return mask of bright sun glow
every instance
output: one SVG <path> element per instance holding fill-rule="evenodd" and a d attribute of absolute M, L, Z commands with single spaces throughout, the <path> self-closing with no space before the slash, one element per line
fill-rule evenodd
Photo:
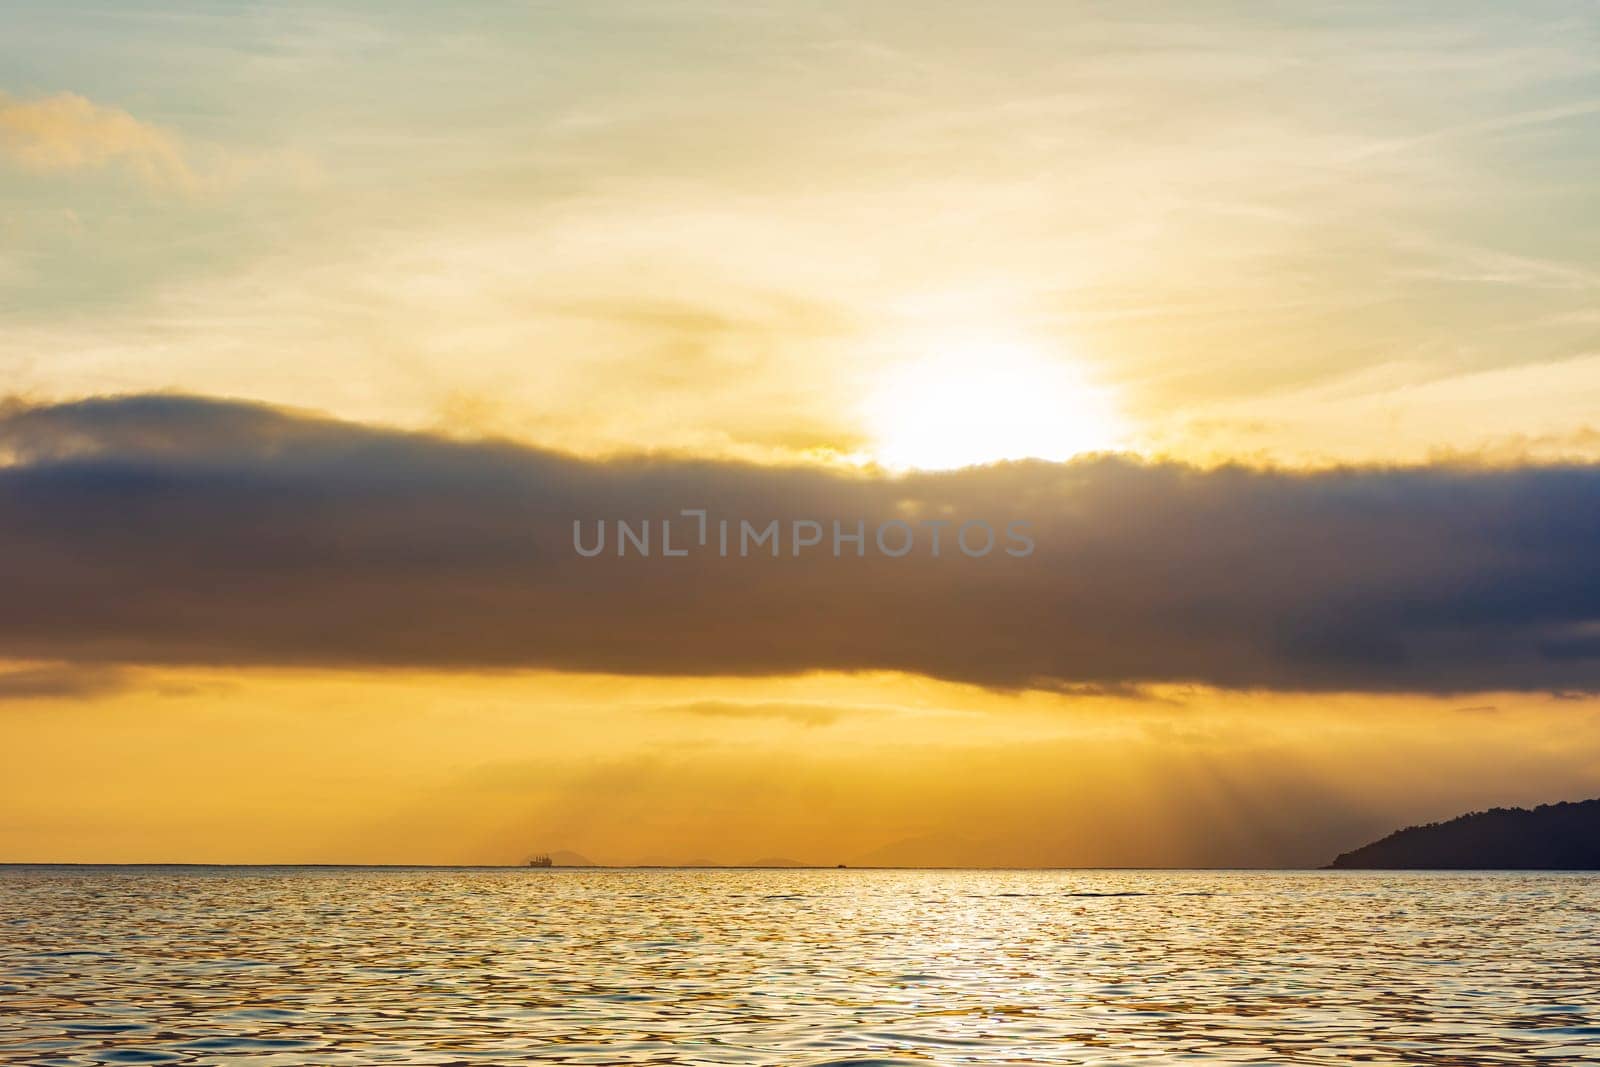
<path fill-rule="evenodd" d="M 891 366 L 868 398 L 865 412 L 876 461 L 891 468 L 948 469 L 1014 459 L 1064 460 L 1081 453 L 1115 448 L 1120 435 L 1111 399 L 1105 390 L 1092 386 L 1072 365 L 1045 357 L 1025 344 L 977 341 L 943 345 L 935 354 Z"/>

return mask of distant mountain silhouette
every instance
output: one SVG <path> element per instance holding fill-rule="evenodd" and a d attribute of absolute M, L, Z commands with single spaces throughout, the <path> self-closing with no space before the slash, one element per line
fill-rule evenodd
<path fill-rule="evenodd" d="M 565 850 L 549 853 L 554 866 L 563 867 L 575 866 L 582 867 L 595 866 L 593 861 L 579 853 Z"/>
<path fill-rule="evenodd" d="M 1338 856 L 1329 866 L 1334 869 L 1494 869 L 1600 870 L 1600 798 L 1583 801 L 1542 805 L 1534 809 L 1498 808 L 1467 814 L 1448 821 L 1405 828 L 1375 842 Z"/>
<path fill-rule="evenodd" d="M 858 854 L 851 859 L 851 866 L 868 867 L 903 867 L 982 866 L 991 858 L 986 855 L 982 843 L 970 839 L 935 833 L 897 839 L 864 854 Z"/>

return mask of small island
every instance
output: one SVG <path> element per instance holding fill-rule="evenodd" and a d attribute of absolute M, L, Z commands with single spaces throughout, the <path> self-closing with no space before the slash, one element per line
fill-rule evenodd
<path fill-rule="evenodd" d="M 1400 829 L 1384 838 L 1338 856 L 1328 869 L 1497 869 L 1520 870 L 1600 870 L 1600 798 L 1544 805 L 1532 809 L 1498 808 L 1463 815 L 1452 820 Z"/>

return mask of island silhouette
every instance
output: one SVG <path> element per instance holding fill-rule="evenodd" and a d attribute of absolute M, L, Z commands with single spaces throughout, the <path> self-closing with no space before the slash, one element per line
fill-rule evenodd
<path fill-rule="evenodd" d="M 1378 840 L 1338 856 L 1328 867 L 1332 869 L 1461 869 L 1600 870 L 1600 798 L 1543 805 L 1533 808 L 1495 808 L 1466 814 L 1447 821 L 1407 827 Z"/>

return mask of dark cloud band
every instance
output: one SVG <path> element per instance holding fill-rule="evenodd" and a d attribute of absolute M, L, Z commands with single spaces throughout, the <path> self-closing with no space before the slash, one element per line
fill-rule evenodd
<path fill-rule="evenodd" d="M 189 397 L 145 396 L 5 410 L 0 425 L 0 656 L 87 662 L 547 668 L 662 674 L 755 674 L 823 669 L 895 669 L 1000 687 L 1199 683 L 1238 688 L 1444 692 L 1501 689 L 1600 690 L 1600 467 L 1345 469 L 1315 472 L 1214 469 L 1106 457 L 892 477 L 665 459 L 588 461 L 528 448 L 384 431 L 242 404 Z M 862 520 L 868 527 L 952 517 L 1024 522 L 1035 549 L 1026 555 L 834 553 L 583 557 L 573 550 L 573 521 L 659 522 L 689 508 L 737 520 Z"/>

